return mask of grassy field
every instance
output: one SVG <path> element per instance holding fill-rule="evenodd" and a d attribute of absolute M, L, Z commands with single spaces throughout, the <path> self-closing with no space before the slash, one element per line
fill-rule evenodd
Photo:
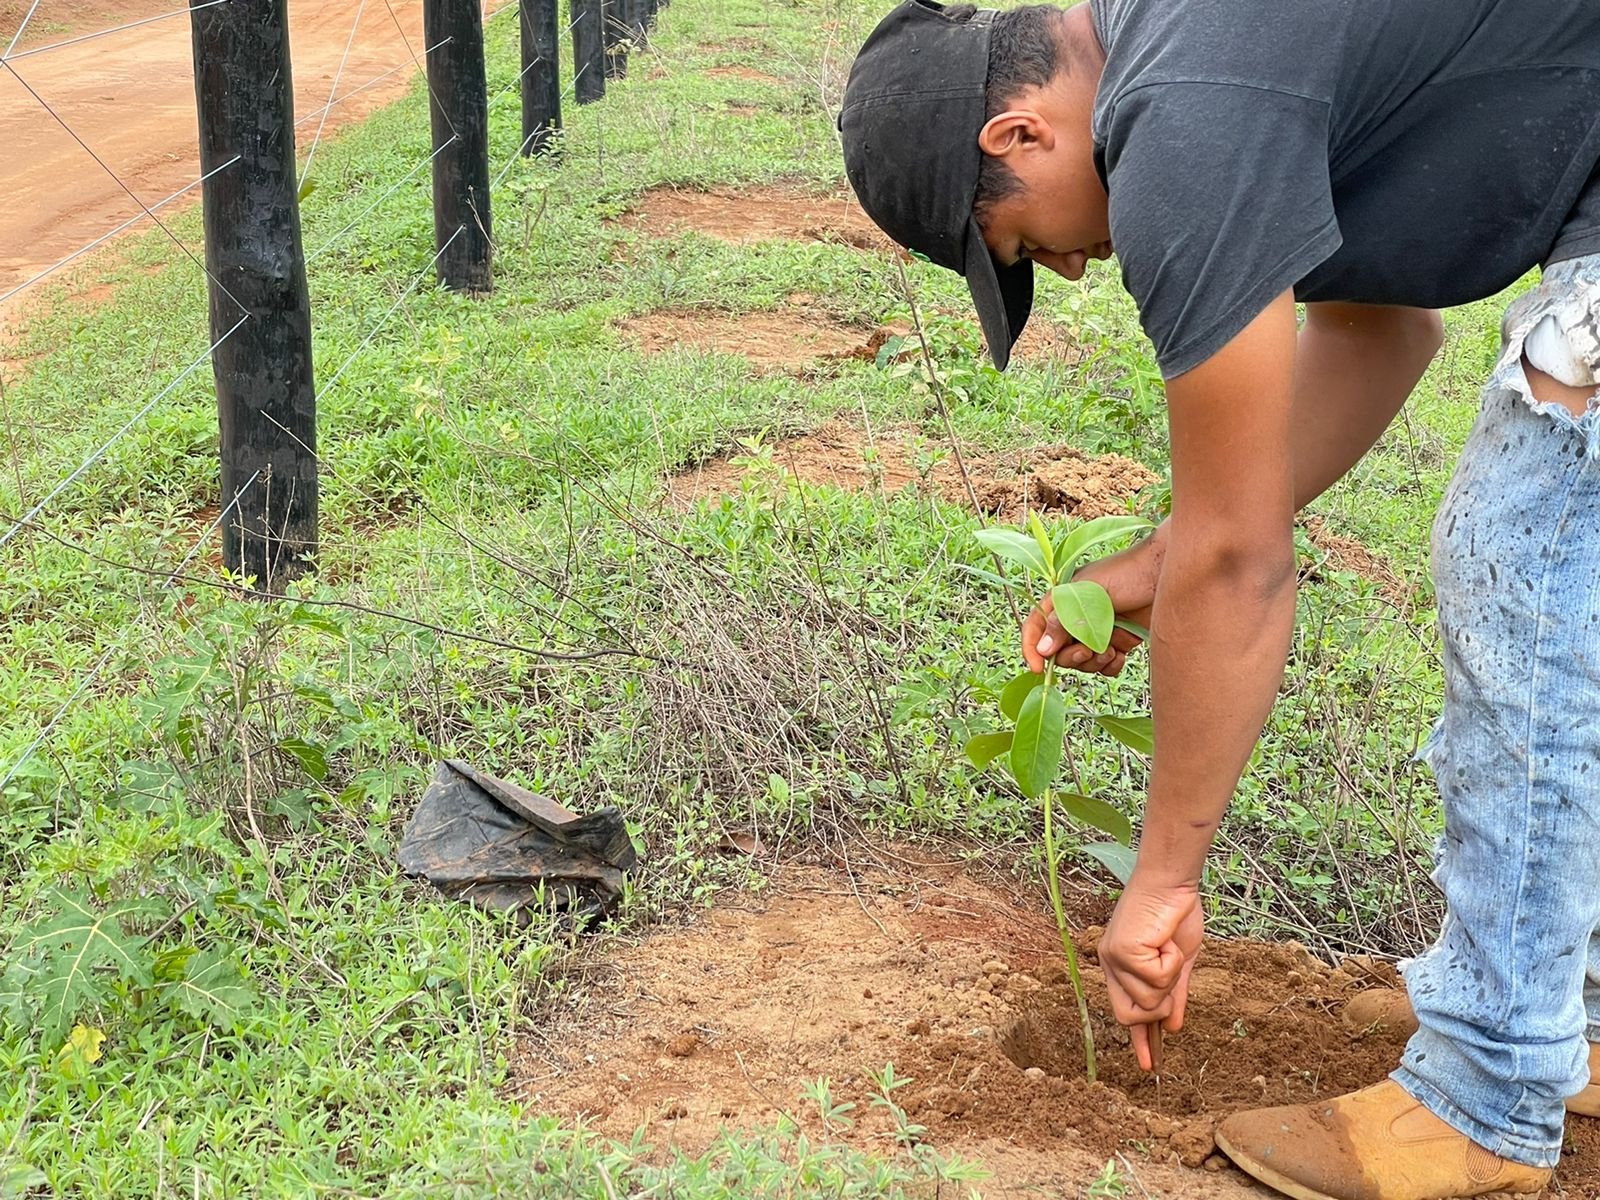
<path fill-rule="evenodd" d="M 565 1001 L 581 954 L 552 929 L 519 930 L 401 877 L 393 850 L 435 758 L 458 756 L 579 808 L 620 805 L 644 857 L 622 918 L 635 931 L 759 880 L 757 864 L 714 852 L 728 831 L 755 829 L 780 849 L 852 838 L 947 839 L 1035 881 L 1040 859 L 1029 805 L 955 753 L 985 719 L 981 690 L 1009 673 L 1018 651 L 1006 604 L 962 567 L 982 564 L 969 507 L 915 486 L 890 494 L 784 482 L 776 441 L 830 419 L 907 438 L 928 465 L 948 456 L 947 432 L 924 376 L 851 359 L 802 373 L 759 372 L 738 356 L 634 349 L 615 322 L 657 310 L 775 311 L 802 293 L 811 310 L 864 332 L 921 313 L 956 437 L 977 452 L 1062 440 L 1166 470 L 1160 383 L 1111 265 L 1043 286 L 1038 314 L 1066 331 L 1078 353 L 990 370 L 954 276 L 838 243 L 647 236 L 616 219 L 651 188 L 787 184 L 825 194 L 843 185 L 831 115 L 850 56 L 880 6 L 858 1 L 680 0 L 663 13 L 657 44 L 600 105 L 570 108 L 562 163 L 516 161 L 515 18 L 489 24 L 498 287 L 484 300 L 434 290 L 427 171 L 427 118 L 418 93 L 320 150 L 305 215 L 321 383 L 322 566 L 299 604 L 262 605 L 230 596 L 215 565 L 216 418 L 208 367 L 195 370 L 0 554 L 0 1016 L 0 1197 L 37 1185 L 61 1196 L 612 1196 L 919 1195 L 966 1169 L 919 1151 L 868 1156 L 776 1128 L 691 1159 L 615 1144 L 520 1109 L 502 1093 L 509 1044 Z M 1439 706 L 1439 671 L 1424 564 L 1428 525 L 1494 351 L 1493 303 L 1451 314 L 1448 346 L 1381 447 L 1317 506 L 1323 531 L 1362 542 L 1390 573 L 1389 583 L 1338 566 L 1306 531 L 1300 623 L 1284 693 L 1224 830 L 1210 879 L 1212 932 L 1298 938 L 1323 952 L 1414 952 L 1438 919 L 1425 861 L 1439 819 L 1430 780 L 1411 760 Z M 81 283 L 115 282 L 111 299 L 87 308 L 64 292 L 42 302 L 6 376 L 0 513 L 25 512 L 207 349 L 205 295 L 197 270 L 163 238 L 149 238 Z M 663 478 L 731 450 L 752 467 L 738 493 L 685 508 L 664 502 Z M 1137 816 L 1143 773 L 1124 753 L 1087 747 L 1079 766 L 1096 789 Z M 1143 661 L 1112 687 L 1127 707 L 1142 701 Z M 50 947 L 87 927 L 90 956 L 76 964 Z"/>

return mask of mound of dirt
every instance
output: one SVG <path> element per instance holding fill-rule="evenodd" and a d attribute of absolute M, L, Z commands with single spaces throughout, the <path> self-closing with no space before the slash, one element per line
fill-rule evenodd
<path fill-rule="evenodd" d="M 1301 522 L 1312 544 L 1325 557 L 1326 565 L 1331 570 L 1356 574 L 1375 583 L 1381 597 L 1402 610 L 1410 609 L 1416 597 L 1416 587 L 1397 573 L 1389 562 L 1373 552 L 1358 540 L 1337 534 L 1327 528 L 1322 516 L 1310 516 Z"/>
<path fill-rule="evenodd" d="M 1029 509 L 1084 519 L 1128 511 L 1130 501 L 1158 478 L 1139 464 L 1116 454 L 1090 458 L 1069 445 L 1049 445 L 965 459 L 967 476 L 982 511 L 1006 521 L 1022 520 Z M 773 445 L 773 461 L 797 480 L 852 490 L 880 489 L 890 494 L 916 482 L 957 503 L 970 504 L 966 483 L 952 457 L 918 467 L 917 452 L 902 433 L 882 432 L 871 438 L 853 426 L 833 421 L 806 435 L 785 439 Z M 736 493 L 749 468 L 728 454 L 671 477 L 667 482 L 669 497 L 681 505 Z"/>
<path fill-rule="evenodd" d="M 783 86 L 783 81 L 767 73 L 739 65 L 725 65 L 708 69 L 703 73 L 707 78 L 718 79 L 731 79 L 773 86 Z"/>
<path fill-rule="evenodd" d="M 648 190 L 631 210 L 618 219 L 621 225 L 660 237 L 691 231 L 736 244 L 780 240 L 842 244 L 865 249 L 888 249 L 891 245 L 850 195 L 819 195 L 790 187 L 769 187 L 740 192 L 723 190 L 691 191 L 665 187 Z"/>
<path fill-rule="evenodd" d="M 741 355 L 761 369 L 800 369 L 858 355 L 868 334 L 813 311 L 786 309 L 776 311 L 737 314 L 695 308 L 691 310 L 661 310 L 618 322 L 625 336 L 645 353 L 662 353 L 687 346 L 704 353 Z"/>
<path fill-rule="evenodd" d="M 651 1141 L 699 1152 L 725 1127 L 765 1127 L 787 1114 L 809 1131 L 820 1130 L 817 1106 L 802 1089 L 825 1076 L 835 1104 L 853 1104 L 853 1124 L 832 1136 L 884 1150 L 893 1128 L 870 1076 L 888 1064 L 909 1081 L 892 1094 L 933 1147 L 981 1158 L 995 1175 L 984 1195 L 1077 1195 L 1110 1156 L 1122 1154 L 1148 1197 L 1237 1200 L 1262 1195 L 1215 1152 L 1211 1130 L 1233 1109 L 1327 1097 L 1382 1079 L 1398 1060 L 1406 1034 L 1382 1020 L 1342 1020 L 1352 1005 L 1394 995 L 1372 979 L 1393 976 L 1362 961 L 1331 969 L 1298 946 L 1212 942 L 1195 973 L 1187 1028 L 1168 1038 L 1161 1076 L 1140 1073 L 1122 1031 L 1101 1018 L 1096 1024 L 1101 1081 L 1085 1083 L 1075 1009 L 1044 902 L 975 878 L 954 864 L 915 864 L 915 871 L 846 876 L 816 867 L 783 868 L 768 899 L 721 905 L 692 926 L 659 933 L 612 956 L 585 1000 L 540 1042 L 524 1042 L 513 1064 L 513 1091 L 542 1113 L 589 1120 L 604 1133 L 626 1137 L 642 1125 Z M 1577 1121 L 1552 1195 L 1600 1195 L 1600 1133 Z M 1105 1012 L 1104 986 L 1092 961 L 1093 929 L 1081 941 L 1092 1011 Z M 1107 903 L 1093 894 L 1077 896 L 1077 920 L 1103 919 Z"/>

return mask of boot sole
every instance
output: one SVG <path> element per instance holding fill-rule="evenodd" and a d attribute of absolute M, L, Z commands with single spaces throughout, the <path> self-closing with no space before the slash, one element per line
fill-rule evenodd
<path fill-rule="evenodd" d="M 1260 1182 L 1294 1200 L 1348 1200 L 1315 1189 L 1291 1179 L 1253 1156 L 1238 1151 L 1222 1133 L 1218 1132 L 1215 1137 L 1216 1144 L 1236 1166 Z M 1535 1193 L 1500 1191 L 1483 1195 L 1482 1200 L 1490 1200 L 1496 1196 L 1530 1195 Z"/>

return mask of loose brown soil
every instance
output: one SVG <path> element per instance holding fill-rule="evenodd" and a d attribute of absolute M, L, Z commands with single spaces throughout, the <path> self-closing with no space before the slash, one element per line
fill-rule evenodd
<path fill-rule="evenodd" d="M 1374 553 L 1358 540 L 1337 534 L 1327 529 L 1325 521 L 1320 515 L 1305 518 L 1302 523 L 1313 545 L 1326 559 L 1326 567 L 1336 571 L 1354 573 L 1376 584 L 1380 595 L 1389 602 L 1402 609 L 1409 609 L 1415 599 L 1416 588 L 1396 572 L 1389 562 Z"/>
<path fill-rule="evenodd" d="M 721 1128 L 766 1128 L 786 1113 L 817 1133 L 817 1108 L 801 1091 L 806 1082 L 828 1077 L 835 1103 L 853 1103 L 856 1125 L 833 1136 L 887 1152 L 891 1125 L 882 1109 L 872 1107 L 871 1073 L 889 1064 L 913 1082 L 893 1094 L 935 1148 L 981 1158 L 994 1174 L 985 1196 L 1077 1195 L 1109 1157 L 1120 1153 L 1138 1176 L 1134 1194 L 1191 1200 L 1233 1200 L 1264 1195 L 1215 1153 L 1211 1130 L 1223 1114 L 1243 1108 L 1329 1097 L 1383 1078 L 1399 1058 L 1406 1033 L 1364 1013 L 1345 1019 L 1353 1005 L 1381 1009 L 1394 998 L 1391 970 L 1358 961 L 1333 970 L 1297 946 L 1212 942 L 1195 973 L 1187 1028 L 1168 1038 L 1160 1077 L 1140 1073 L 1120 1029 L 1098 1020 L 1101 1081 L 1084 1083 L 1075 1012 L 1043 901 L 950 864 L 905 862 L 893 872 L 790 866 L 777 872 L 772 895 L 722 904 L 691 926 L 660 933 L 611 955 L 572 1012 L 537 1041 L 524 1042 L 513 1064 L 513 1091 L 541 1113 L 588 1120 L 606 1135 L 626 1136 L 642 1125 L 651 1142 L 703 1151 Z M 1573 1122 L 1573 1145 L 1550 1196 L 1600 1196 L 1600 1134 L 1591 1122 Z M 1093 929 L 1081 942 L 1092 1009 L 1105 1012 L 1103 984 L 1092 961 Z M 1103 917 L 1106 903 L 1092 894 L 1078 895 L 1079 921 Z"/>
<path fill-rule="evenodd" d="M 661 353 L 687 347 L 705 353 L 741 355 L 759 368 L 796 370 L 856 356 L 868 335 L 864 331 L 832 320 L 817 313 L 792 310 L 736 314 L 701 309 L 658 311 L 618 322 L 623 334 L 645 353 Z"/>
<path fill-rule="evenodd" d="M 791 187 L 778 186 L 737 192 L 723 190 L 699 191 L 662 188 L 650 189 L 618 223 L 656 236 L 672 236 L 689 230 L 735 244 L 780 240 L 841 244 L 870 249 L 888 249 L 891 245 L 850 195 L 819 195 Z"/>
<path fill-rule="evenodd" d="M 993 455 L 972 455 L 965 459 L 966 473 L 982 511 L 1005 520 L 1019 520 L 1030 510 L 1064 514 L 1081 519 L 1128 511 L 1130 501 L 1158 479 L 1138 463 L 1115 454 L 1092 458 L 1068 445 L 1044 445 Z M 879 489 L 888 494 L 919 483 L 957 503 L 971 504 L 966 485 L 954 460 L 948 457 L 924 471 L 918 470 L 916 451 L 899 431 L 879 431 L 869 439 L 861 429 L 839 422 L 831 422 L 810 433 L 774 443 L 772 460 L 797 480 L 851 490 Z M 737 493 L 749 467 L 733 461 L 739 454 L 718 457 L 667 480 L 668 496 L 680 505 Z"/>
<path fill-rule="evenodd" d="M 719 79 L 732 79 L 774 86 L 783 86 L 783 81 L 767 73 L 743 66 L 727 65 L 707 69 L 704 73 L 708 78 Z"/>

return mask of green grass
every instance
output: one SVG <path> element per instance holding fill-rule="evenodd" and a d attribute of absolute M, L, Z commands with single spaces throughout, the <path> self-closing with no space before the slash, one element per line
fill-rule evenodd
<path fill-rule="evenodd" d="M 758 466 L 741 494 L 682 513 L 662 504 L 661 476 L 758 437 L 839 416 L 944 442 L 944 426 L 918 379 L 850 361 L 802 380 L 758 373 L 736 357 L 635 353 L 610 323 L 662 307 L 763 311 L 802 291 L 865 332 L 910 310 L 893 262 L 841 246 L 779 242 L 735 247 L 693 234 L 658 240 L 607 222 L 650 187 L 787 183 L 829 191 L 842 184 L 829 109 L 876 4 L 680 0 L 663 14 L 657 46 L 600 105 L 569 109 L 562 162 L 516 162 L 515 24 L 489 24 L 498 249 L 495 294 L 476 301 L 433 289 L 427 171 L 415 174 L 312 264 L 318 379 L 336 381 L 320 399 L 323 569 L 302 594 L 335 606 L 260 606 L 199 582 L 163 580 L 208 531 L 216 486 L 214 399 L 202 364 L 0 556 L 0 777 L 15 772 L 1 799 L 0 1196 L 37 1169 L 55 1195 L 606 1195 L 657 1184 L 682 1197 L 920 1194 L 948 1165 L 903 1153 L 875 1159 L 774 1129 L 681 1161 L 526 1115 L 500 1093 L 512 1039 L 562 1005 L 575 950 L 552 928 L 517 929 L 399 877 L 393 850 L 434 758 L 457 755 L 581 808 L 620 804 L 645 855 L 623 916 L 636 925 L 701 905 L 751 873 L 711 852 L 726 829 L 758 822 L 772 844 L 863 829 L 873 836 L 956 837 L 1038 874 L 1031 808 L 994 775 L 974 776 L 955 749 L 987 720 L 983 689 L 1008 673 L 1017 649 L 1005 603 L 958 567 L 978 563 L 970 512 L 916 489 L 889 498 L 795 485 Z M 1213 931 L 1299 936 L 1326 949 L 1415 950 L 1438 912 L 1420 864 L 1439 821 L 1430 782 L 1409 757 L 1434 719 L 1440 680 L 1427 593 L 1401 612 L 1355 577 L 1324 573 L 1306 584 L 1289 681 L 1224 832 L 1211 877 Z M 205 298 L 196 269 L 166 239 L 146 238 L 82 281 L 119 280 L 114 300 L 87 311 L 60 294 L 24 337 L 30 372 L 7 388 L 0 512 L 26 510 L 207 348 Z M 1165 468 L 1159 381 L 1113 269 L 1042 286 L 1039 307 L 1087 350 L 1082 364 L 1022 362 L 1004 377 L 975 362 L 976 336 L 959 279 L 912 263 L 909 283 L 930 326 L 958 437 L 983 449 L 1065 440 Z M 1497 308 L 1492 302 L 1452 315 L 1449 345 L 1398 428 L 1318 510 L 1420 582 L 1429 522 L 1492 351 Z M 417 93 L 320 149 L 304 217 L 308 247 L 319 249 L 428 155 L 426 104 Z M 67 895 L 144 905 L 118 925 L 127 958 L 75 978 L 53 1017 L 43 1012 L 27 948 Z M 1144 776 L 1122 751 L 1089 746 L 1080 764 L 1086 784 L 1136 814 Z M 463 639 L 463 631 L 523 647 L 619 653 L 574 664 Z M 105 1031 L 97 1062 L 62 1047 L 71 1023 Z M 1124 708 L 1143 702 L 1143 662 L 1115 686 Z M 753 66 L 779 84 L 704 76 L 725 63 Z M 194 1000 L 196 963 L 216 985 L 214 1003 Z M 26 762 L 19 756 L 60 709 L 62 717 Z M 174 225 L 193 244 L 200 224 L 192 213 Z M 211 579 L 203 548 L 186 573 Z"/>

